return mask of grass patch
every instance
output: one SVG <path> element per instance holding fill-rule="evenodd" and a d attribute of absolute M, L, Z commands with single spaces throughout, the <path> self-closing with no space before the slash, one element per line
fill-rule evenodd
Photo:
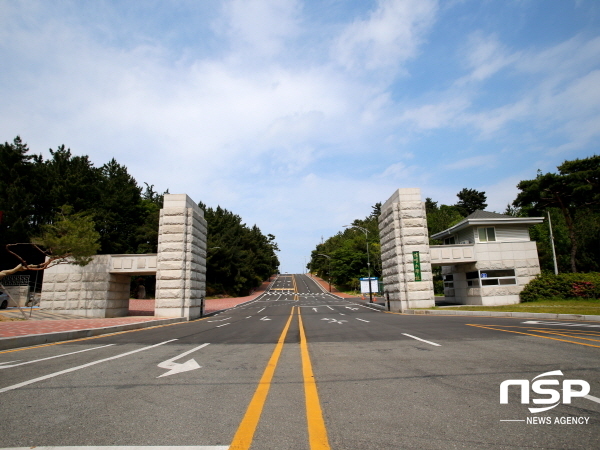
<path fill-rule="evenodd" d="M 468 311 L 489 311 L 512 312 L 548 313 L 557 314 L 600 315 L 600 299 L 591 299 L 587 300 L 577 299 L 547 299 L 528 302 L 513 305 L 493 306 L 468 306 L 446 307 L 435 307 L 430 309 L 442 310 L 453 309 Z"/>
<path fill-rule="evenodd" d="M 0 315 L 0 322 L 15 321 L 20 321 L 25 319 L 19 318 L 12 318 L 4 316 L 1 313 Z"/>

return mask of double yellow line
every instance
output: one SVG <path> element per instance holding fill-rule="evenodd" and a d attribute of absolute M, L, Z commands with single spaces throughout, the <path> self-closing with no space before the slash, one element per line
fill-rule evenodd
<path fill-rule="evenodd" d="M 230 446 L 230 450 L 246 450 L 250 448 L 271 384 L 296 307 L 292 307 L 290 315 L 271 356 L 248 408 Z M 300 334 L 300 344 L 306 408 L 307 424 L 310 448 L 312 450 L 330 450 L 328 438 L 311 363 L 305 334 L 299 307 L 297 308 Z"/>

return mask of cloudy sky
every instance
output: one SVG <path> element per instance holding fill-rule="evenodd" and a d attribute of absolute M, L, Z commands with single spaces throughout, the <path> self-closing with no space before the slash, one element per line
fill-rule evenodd
<path fill-rule="evenodd" d="M 211 206 L 220 205 L 240 215 L 246 223 L 278 237 L 283 271 L 300 272 L 315 245 L 355 219 L 367 216 L 376 202 L 383 202 L 399 187 L 421 187 L 423 196 L 448 204 L 456 203 L 456 193 L 465 187 L 486 191 L 490 210 L 500 212 L 516 197 L 518 181 L 535 177 L 537 170 L 553 171 L 562 161 L 597 154 L 600 135 L 600 3 L 596 0 L 304 0 L 237 0 L 53 1 L 2 0 L 0 6 L 0 140 L 9 141 L 19 134 L 33 152 L 45 154 L 63 143 L 75 154 L 87 154 L 98 167 L 114 157 L 141 183 L 153 184 L 156 190 L 184 193 Z"/>

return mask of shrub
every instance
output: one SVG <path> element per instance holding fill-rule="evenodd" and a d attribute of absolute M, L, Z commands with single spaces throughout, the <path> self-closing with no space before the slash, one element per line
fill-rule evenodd
<path fill-rule="evenodd" d="M 523 290 L 520 294 L 521 302 L 526 302 L 549 298 L 569 299 L 572 298 L 600 298 L 600 273 L 566 273 L 557 275 L 551 274 L 546 274 L 540 275 L 531 281 Z"/>

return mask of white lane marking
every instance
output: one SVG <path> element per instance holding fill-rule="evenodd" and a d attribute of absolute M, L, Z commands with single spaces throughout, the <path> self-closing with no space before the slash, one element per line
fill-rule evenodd
<path fill-rule="evenodd" d="M 0 366 L 0 369 L 4 369 L 33 363 L 52 359 L 70 355 L 88 351 L 107 347 L 112 346 L 117 344 L 108 344 L 103 346 L 86 349 L 68 353 L 39 359 L 20 363 L 18 364 L 8 365 L 4 366 Z M 6 364 L 5 362 L 1 364 Z"/>
<path fill-rule="evenodd" d="M 228 318 L 227 318 L 216 320 L 212 320 L 206 322 L 218 322 L 228 320 L 232 318 L 230 317 Z"/>
<path fill-rule="evenodd" d="M 341 315 L 346 315 L 343 313 L 338 313 Z"/>
<path fill-rule="evenodd" d="M 167 360 L 158 364 L 158 367 L 169 370 L 169 371 L 157 377 L 158 378 L 192 370 L 198 369 L 201 367 L 193 358 L 184 363 L 175 363 L 175 361 L 193 352 L 202 348 L 206 347 L 210 343 L 206 343 L 185 352 L 173 358 Z"/>
<path fill-rule="evenodd" d="M 357 320 L 369 323 L 370 321 L 359 318 L 356 318 L 356 320 Z"/>
<path fill-rule="evenodd" d="M 335 323 L 342 324 L 348 321 L 346 320 L 339 320 L 332 318 L 324 318 L 320 320 L 327 320 L 329 324 L 330 323 Z"/>
<path fill-rule="evenodd" d="M 149 448 L 153 450 L 228 450 L 230 446 L 150 446 L 152 447 L 144 446 L 63 446 L 36 446 L 35 450 L 144 450 Z M 29 450 L 33 447 L 12 447 L 10 448 L 6 447 L 2 450 Z"/>
<path fill-rule="evenodd" d="M 401 333 L 404 335 L 411 338 L 427 343 L 431 345 L 437 346 L 441 346 L 442 345 L 433 342 L 422 339 L 412 335 L 405 333 Z"/>
<path fill-rule="evenodd" d="M 330 310 L 334 310 L 334 308 L 330 307 L 332 306 L 326 305 Z"/>
<path fill-rule="evenodd" d="M 229 325 L 231 323 L 225 323 L 227 324 L 222 324 L 215 327 L 221 327 Z"/>
<path fill-rule="evenodd" d="M 556 322 L 552 322 L 538 321 L 532 320 L 530 321 L 526 321 L 521 323 L 528 324 L 550 325 L 568 326 L 573 327 L 577 326 L 580 327 L 600 327 L 600 324 L 588 324 L 572 323 Z"/>
<path fill-rule="evenodd" d="M 359 310 L 359 308 L 355 308 L 348 306 L 344 307 L 347 309 L 353 310 L 356 311 L 354 310 Z"/>
<path fill-rule="evenodd" d="M 595 402 L 600 403 L 600 398 L 589 395 L 585 395 L 584 398 Z"/>
<path fill-rule="evenodd" d="M 311 308 L 316 312 L 318 312 L 318 309 L 315 307 Z"/>
<path fill-rule="evenodd" d="M 263 308 L 256 312 L 258 313 L 262 312 L 265 308 L 266 310 L 266 307 Z"/>
<path fill-rule="evenodd" d="M 259 320 L 264 321 L 268 321 L 273 319 L 270 319 L 266 316 L 265 316 Z"/>
<path fill-rule="evenodd" d="M 178 340 L 176 339 L 171 339 L 154 345 L 135 350 L 114 356 L 95 361 L 85 364 L 67 369 L 30 380 L 10 386 L 0 389 L 0 393 L 6 392 L 12 390 L 25 386 L 61 375 L 72 372 L 98 364 L 123 357 L 160 346 Z"/>
<path fill-rule="evenodd" d="M 246 319 L 253 317 L 251 316 L 247 316 Z"/>

